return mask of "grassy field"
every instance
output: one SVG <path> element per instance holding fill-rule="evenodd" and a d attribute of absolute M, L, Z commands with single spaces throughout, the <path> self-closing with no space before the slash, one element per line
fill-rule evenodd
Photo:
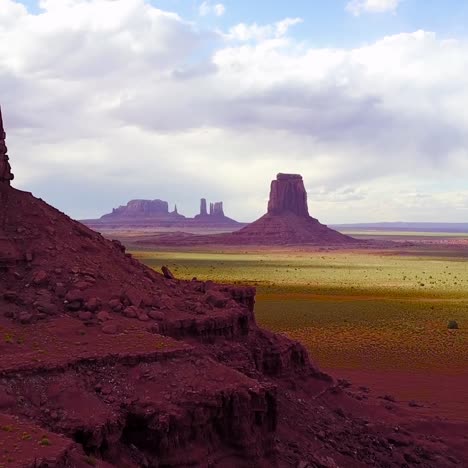
<path fill-rule="evenodd" d="M 468 367 L 468 262 L 451 252 L 435 250 L 422 255 L 410 251 L 403 255 L 392 252 L 297 252 L 292 251 L 262 252 L 167 252 L 145 251 L 133 252 L 135 256 L 157 270 L 163 265 L 168 265 L 179 278 L 190 279 L 194 277 L 232 283 L 243 283 L 257 286 L 258 292 L 256 311 L 257 320 L 262 326 L 285 334 L 304 343 L 321 367 L 331 369 L 434 371 L 453 373 L 465 372 Z M 448 320 L 457 320 L 459 330 L 448 330 Z"/>

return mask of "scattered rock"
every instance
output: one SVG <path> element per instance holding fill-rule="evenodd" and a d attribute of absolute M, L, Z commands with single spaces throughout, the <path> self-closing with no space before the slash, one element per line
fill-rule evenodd
<path fill-rule="evenodd" d="M 111 316 L 107 311 L 100 311 L 96 316 L 98 320 L 102 322 L 106 321 L 111 320 L 112 317 Z"/>
<path fill-rule="evenodd" d="M 211 292 L 207 294 L 206 301 L 206 302 L 214 307 L 218 308 L 222 308 L 226 306 L 228 299 L 222 293 L 216 292 Z"/>
<path fill-rule="evenodd" d="M 47 284 L 49 280 L 49 276 L 46 271 L 42 270 L 38 270 L 33 276 L 33 277 L 32 281 L 34 285 L 39 286 L 43 286 Z"/>
<path fill-rule="evenodd" d="M 83 321 L 88 321 L 92 319 L 93 318 L 93 314 L 91 312 L 87 311 L 82 311 L 78 313 L 78 318 Z"/>
<path fill-rule="evenodd" d="M 122 330 L 121 326 L 117 323 L 112 321 L 107 321 L 109 322 L 104 322 L 104 323 L 101 327 L 102 332 L 106 334 L 113 335 L 114 335 L 118 334 L 122 332 Z"/>
<path fill-rule="evenodd" d="M 88 311 L 93 312 L 95 312 L 100 308 L 101 304 L 101 300 L 95 297 L 94 297 L 92 298 L 91 298 L 86 302 L 85 307 Z"/>
<path fill-rule="evenodd" d="M 154 310 L 151 310 L 147 313 L 149 317 L 155 320 L 162 321 L 165 319 L 165 315 L 162 312 Z"/>
<path fill-rule="evenodd" d="M 128 306 L 130 307 L 125 308 L 123 313 L 124 313 L 125 316 L 129 318 L 135 318 L 137 317 L 139 313 L 139 309 L 137 307 L 133 306 Z"/>
<path fill-rule="evenodd" d="M 27 312 L 21 312 L 18 317 L 19 321 L 23 324 L 28 324 L 32 322 L 33 316 L 31 313 Z"/>

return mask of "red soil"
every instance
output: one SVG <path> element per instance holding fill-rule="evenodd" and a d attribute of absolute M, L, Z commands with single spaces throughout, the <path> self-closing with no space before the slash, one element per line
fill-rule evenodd
<path fill-rule="evenodd" d="M 326 369 L 331 375 L 346 379 L 352 382 L 354 389 L 362 386 L 370 388 L 374 396 L 392 395 L 401 403 L 418 408 L 418 414 L 422 416 L 436 416 L 452 421 L 458 421 L 462 423 L 468 423 L 468 406 L 467 402 L 468 370 L 463 373 L 446 373 L 434 370 L 429 373 L 422 372 L 354 370 L 346 369 Z"/>

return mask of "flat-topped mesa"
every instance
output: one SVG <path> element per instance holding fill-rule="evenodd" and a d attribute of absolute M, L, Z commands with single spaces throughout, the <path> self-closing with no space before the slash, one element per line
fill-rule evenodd
<path fill-rule="evenodd" d="M 278 173 L 276 180 L 272 180 L 270 195 L 268 205 L 268 213 L 274 215 L 279 215 L 289 212 L 304 217 L 309 217 L 307 201 L 307 193 L 304 186 L 302 176 L 298 174 L 286 174 Z"/>
<path fill-rule="evenodd" d="M 137 218 L 141 218 L 164 217 L 169 216 L 169 207 L 168 202 L 157 199 L 155 200 L 150 200 L 138 199 L 129 201 L 127 205 L 118 207 L 113 209 L 112 213 L 103 216 L 101 219 L 104 219 L 108 217 Z"/>
<path fill-rule="evenodd" d="M 6 137 L 6 133 L 4 129 L 1 110 L 0 106 L 0 184 L 9 186 L 14 177 L 11 171 L 11 167 L 9 163 L 9 158 L 7 154 Z"/>

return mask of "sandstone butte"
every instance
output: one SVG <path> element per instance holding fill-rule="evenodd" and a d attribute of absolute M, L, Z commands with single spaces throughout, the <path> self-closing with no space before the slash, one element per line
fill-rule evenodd
<path fill-rule="evenodd" d="M 136 244 L 159 245 L 238 245 L 275 246 L 298 245 L 307 245 L 323 247 L 340 246 L 347 245 L 352 246 L 360 243 L 356 239 L 342 234 L 322 224 L 316 219 L 310 216 L 307 201 L 307 195 L 302 176 L 297 174 L 284 174 L 280 173 L 271 184 L 267 213 L 254 222 L 235 232 L 224 234 L 202 235 L 192 235 L 176 233 L 152 236 L 147 236 L 143 239 L 136 241 Z"/>
<path fill-rule="evenodd" d="M 440 467 L 467 466 L 462 442 L 452 434 L 446 437 L 429 421 L 420 421 L 417 410 L 398 403 L 375 399 L 366 392 L 352 389 L 346 382 L 335 381 L 318 370 L 300 344 L 257 327 L 254 313 L 255 289 L 208 282 L 176 280 L 166 268 L 164 276 L 136 261 L 120 243 L 107 240 L 30 194 L 10 187 L 11 178 L 2 126 L 0 136 L 0 207 L 0 466 L 9 467 L 198 467 L 245 468 L 298 467 Z M 302 199 L 292 208 L 304 211 Z"/>

